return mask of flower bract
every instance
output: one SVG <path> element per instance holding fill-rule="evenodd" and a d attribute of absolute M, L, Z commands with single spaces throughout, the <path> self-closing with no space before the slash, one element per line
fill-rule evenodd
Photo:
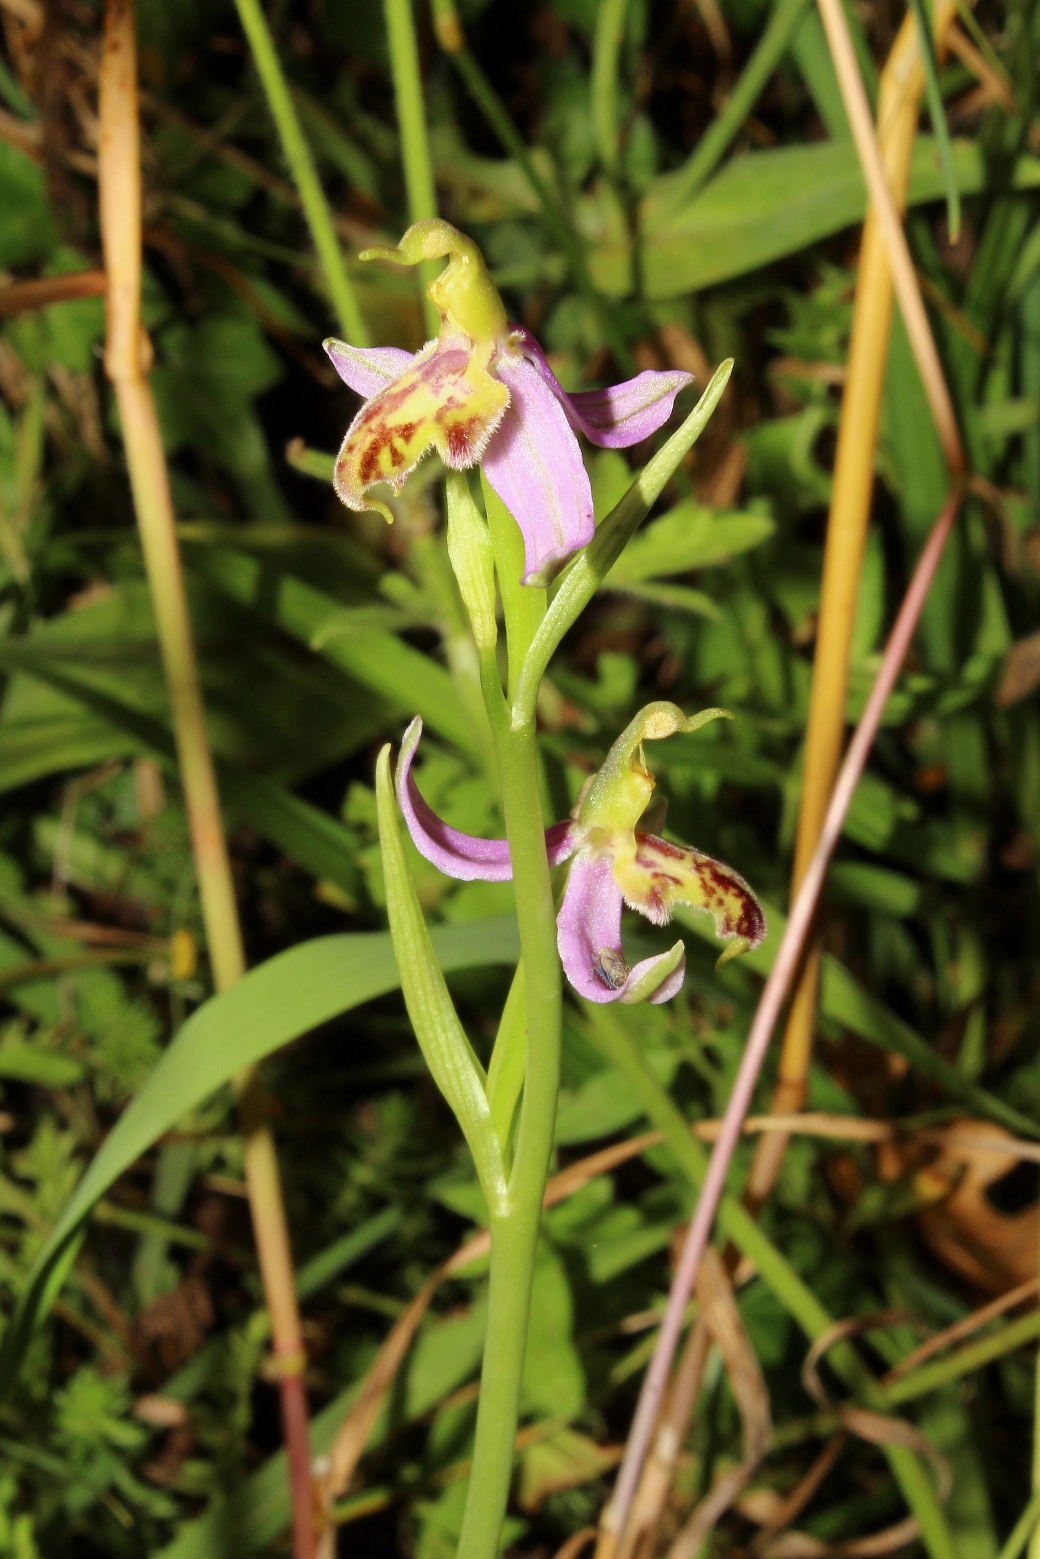
<path fill-rule="evenodd" d="M 568 394 L 561 387 L 535 337 L 509 322 L 477 246 L 445 221 L 429 218 L 410 227 L 396 248 L 377 246 L 362 252 L 361 259 L 380 258 L 409 266 L 427 259 L 448 258 L 446 269 L 426 290 L 442 315 L 439 334 L 414 355 L 393 347 L 359 348 L 331 338 L 323 344 L 339 376 L 366 400 L 348 429 L 336 460 L 334 488 L 345 505 L 354 510 L 375 509 L 391 520 L 389 507 L 370 492 L 383 483 L 396 495 L 423 455 L 433 448 L 453 470 L 481 464 L 488 480 L 520 525 L 525 541 L 525 583 L 543 583 L 554 566 L 591 540 L 595 526 L 592 496 L 576 433 L 603 447 L 629 447 L 655 432 L 671 413 L 676 394 L 693 380 L 683 371 L 647 371 L 606 389 Z"/>
<path fill-rule="evenodd" d="M 620 939 L 622 907 L 628 905 L 656 924 L 667 923 L 676 904 L 692 905 L 712 915 L 716 935 L 728 943 L 720 962 L 761 943 L 766 931 L 765 916 L 751 888 L 733 868 L 691 847 L 677 844 L 638 827 L 656 783 L 645 762 L 644 742 L 692 730 L 727 712 L 715 709 L 687 718 L 676 705 L 659 701 L 642 709 L 614 744 L 599 772 L 588 782 L 571 817 L 546 829 L 545 842 L 550 865 L 572 860 L 557 919 L 559 952 L 568 981 L 582 995 L 595 1002 L 665 1002 L 681 989 L 685 976 L 685 949 L 680 940 L 664 953 L 629 965 Z M 411 769 L 423 727 L 417 717 L 405 733 L 396 773 L 396 794 L 412 837 L 420 852 L 448 876 L 468 880 L 509 881 L 513 868 L 507 840 L 477 838 L 451 827 L 432 811 L 420 791 Z"/>

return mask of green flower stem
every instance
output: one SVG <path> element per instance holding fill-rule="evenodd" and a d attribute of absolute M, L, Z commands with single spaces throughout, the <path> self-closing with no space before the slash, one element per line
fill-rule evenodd
<path fill-rule="evenodd" d="M 509 1149 L 517 1104 L 523 1087 L 526 1043 L 526 1009 L 523 965 L 522 960 L 518 965 L 506 999 L 488 1069 L 487 1093 L 492 1119 L 502 1143 L 507 1165 L 512 1160 Z"/>
<path fill-rule="evenodd" d="M 410 217 L 411 224 L 437 216 L 437 196 L 425 112 L 412 0 L 385 0 L 383 5 Z M 434 262 L 426 261 L 418 268 L 423 287 L 423 306 L 429 335 L 435 335 L 441 322 L 437 308 L 425 295 L 425 288 L 436 276 L 440 267 Z"/>
<path fill-rule="evenodd" d="M 369 344 L 369 336 L 358 300 L 346 266 L 329 207 L 324 195 L 310 149 L 304 135 L 278 55 L 259 0 L 235 0 L 241 23 L 247 37 L 290 172 L 297 189 L 341 330 L 351 342 L 363 346 Z"/>
<path fill-rule="evenodd" d="M 525 566 L 523 536 L 516 521 L 481 471 L 481 481 L 485 510 L 494 553 L 505 622 L 508 664 L 508 687 L 512 693 L 531 644 L 544 618 L 547 606 L 547 591 L 539 586 L 525 585 L 521 582 Z"/>
<path fill-rule="evenodd" d="M 492 712 L 507 838 L 510 842 L 522 954 L 522 986 L 515 984 L 504 1012 L 488 1087 L 492 1121 L 505 1148 L 520 1081 L 520 1034 L 525 1031 L 523 1092 L 507 1209 L 492 1216 L 488 1323 L 472 1465 L 457 1559 L 488 1559 L 497 1552 L 512 1471 L 540 1216 L 551 1153 L 559 1086 L 562 1021 L 562 979 L 556 945 L 555 915 L 544 836 L 535 735 L 536 693 L 554 648 L 588 600 L 708 419 L 728 379 L 732 363 L 720 368 L 697 408 L 631 490 L 576 567 L 597 548 L 594 564 L 567 590 L 573 567 L 544 618 L 544 595 L 519 585 L 518 533 L 510 518 L 485 494 L 509 641 L 510 684 L 514 697 L 511 725 L 503 731 Z M 820 1308 L 820 1330 L 828 1319 Z M 545 631 L 554 618 L 556 634 Z"/>
<path fill-rule="evenodd" d="M 527 1013 L 526 1073 L 506 1211 L 492 1216 L 488 1322 L 472 1465 L 457 1559 L 490 1559 L 497 1554 L 512 1472 L 531 1294 L 542 1203 L 550 1163 L 559 1086 L 562 1025 L 562 979 L 556 944 L 555 915 L 540 802 L 534 721 L 500 733 L 498 756 L 507 836 L 510 842 L 524 974 L 524 1001 Z"/>
<path fill-rule="evenodd" d="M 567 632 L 588 605 L 638 527 L 706 425 L 727 384 L 733 368 L 732 358 L 720 364 L 693 411 L 633 482 L 625 495 L 600 525 L 592 542 L 575 557 L 563 576 L 544 619 L 531 644 L 513 694 L 513 726 L 521 726 L 533 719 L 538 691 L 552 655 Z"/>
<path fill-rule="evenodd" d="M 447 539 L 448 564 L 441 567 L 454 574 L 453 599 L 460 598 L 472 637 L 467 636 L 467 643 L 476 656 L 477 680 L 482 700 L 478 729 L 490 738 L 492 750 L 487 754 L 489 771 L 497 788 L 497 740 L 508 724 L 508 714 L 502 689 L 497 652 L 498 629 L 493 548 L 486 521 L 475 500 L 466 472 L 448 471 L 446 475 Z"/>
<path fill-rule="evenodd" d="M 476 502 L 465 473 L 449 470 L 446 474 L 447 554 L 469 622 L 474 642 L 478 649 L 494 650 L 498 640 L 497 607 L 495 587 L 494 550 L 487 523 Z"/>

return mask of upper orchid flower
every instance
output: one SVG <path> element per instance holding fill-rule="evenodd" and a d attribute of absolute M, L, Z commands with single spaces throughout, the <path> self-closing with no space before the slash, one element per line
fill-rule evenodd
<path fill-rule="evenodd" d="M 426 291 L 442 315 L 439 335 L 414 355 L 397 348 L 355 348 L 330 337 L 323 344 L 339 376 L 366 400 L 347 432 L 335 463 L 334 487 L 344 504 L 355 510 L 374 509 L 393 519 L 385 504 L 369 496 L 371 487 L 386 482 L 395 494 L 431 446 L 452 469 L 465 469 L 481 463 L 490 483 L 519 523 L 525 539 L 525 583 L 542 583 L 552 566 L 592 540 L 595 522 L 590 484 L 573 429 L 603 447 L 627 447 L 653 434 L 670 415 L 676 394 L 692 380 L 688 373 L 647 371 L 612 388 L 569 395 L 559 384 L 536 340 L 523 328 L 509 323 L 478 247 L 448 223 L 429 218 L 410 227 L 398 247 L 376 246 L 362 252 L 361 259 L 381 258 L 405 265 L 447 256 L 449 264 Z"/>
<path fill-rule="evenodd" d="M 552 866 L 574 856 L 558 917 L 558 946 L 565 973 L 577 992 L 594 1002 L 665 1002 L 679 991 L 685 978 L 685 950 L 681 940 L 666 952 L 629 966 L 622 951 L 620 926 L 623 902 L 657 924 L 667 923 L 676 904 L 688 904 L 712 914 L 716 935 L 729 942 L 720 962 L 759 944 L 765 935 L 765 916 L 749 885 L 732 868 L 692 848 L 672 843 L 637 828 L 656 783 L 645 762 L 642 743 L 695 729 L 726 712 L 716 708 L 688 718 L 672 703 L 658 702 L 643 708 L 613 745 L 602 768 L 588 782 L 570 819 L 546 829 L 546 850 Z M 416 847 L 447 875 L 462 879 L 507 880 L 513 876 L 508 841 L 479 839 L 452 828 L 435 815 L 419 791 L 411 770 L 422 727 L 417 717 L 405 733 L 396 774 L 397 797 Z"/>

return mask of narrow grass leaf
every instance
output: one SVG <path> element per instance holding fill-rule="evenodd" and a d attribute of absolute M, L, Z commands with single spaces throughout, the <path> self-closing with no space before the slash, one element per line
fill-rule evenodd
<path fill-rule="evenodd" d="M 924 0 L 909 0 L 917 24 L 929 111 L 944 180 L 947 209 L 947 222 L 950 243 L 956 243 L 959 237 L 961 216 L 960 195 L 953 159 L 952 145 L 939 80 L 939 70 L 932 28 Z"/>
<path fill-rule="evenodd" d="M 397 987 L 400 981 L 388 932 L 321 937 L 278 955 L 205 1004 L 183 1025 L 147 1082 L 105 1140 L 36 1259 L 0 1346 L 0 1394 L 8 1389 L 34 1331 L 57 1297 L 92 1209 L 122 1173 L 190 1111 L 237 1074 L 318 1025 Z M 434 954 L 447 970 L 513 961 L 518 955 L 518 938 L 512 916 L 435 930 L 431 937 Z"/>

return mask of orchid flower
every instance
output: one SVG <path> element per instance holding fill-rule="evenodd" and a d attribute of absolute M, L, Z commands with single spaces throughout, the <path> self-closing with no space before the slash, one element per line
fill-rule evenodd
<path fill-rule="evenodd" d="M 361 252 L 360 259 L 382 258 L 405 266 L 445 256 L 450 263 L 426 291 L 442 315 L 439 335 L 414 355 L 395 347 L 357 348 L 330 337 L 323 345 L 341 379 L 367 399 L 348 429 L 335 463 L 334 490 L 351 510 L 377 509 L 389 523 L 393 516 L 385 503 L 369 496 L 371 487 L 385 482 L 396 495 L 425 453 L 433 447 L 449 467 L 460 470 L 481 464 L 489 482 L 520 525 L 525 541 L 525 583 L 543 583 L 554 565 L 591 541 L 595 525 L 591 488 L 574 430 L 602 447 L 626 447 L 645 439 L 668 419 L 677 393 L 693 380 L 685 371 L 648 371 L 607 389 L 571 394 L 564 392 L 535 338 L 522 327 L 510 324 L 477 245 L 446 222 L 428 218 L 409 227 L 398 247 L 375 246 Z"/>
<path fill-rule="evenodd" d="M 730 867 L 690 847 L 676 844 L 638 828 L 656 783 L 645 763 L 643 743 L 692 730 L 728 712 L 714 708 L 688 718 L 672 703 L 656 702 L 641 710 L 613 745 L 601 769 L 588 781 L 570 819 L 550 826 L 544 836 L 551 866 L 573 857 L 557 920 L 559 953 L 569 982 L 582 995 L 593 1002 L 664 1002 L 679 992 L 685 978 L 685 950 L 681 939 L 668 951 L 629 966 L 621 946 L 621 912 L 624 903 L 657 924 L 667 923 L 676 904 L 688 904 L 712 914 L 716 936 L 729 942 L 719 963 L 760 943 L 765 935 L 765 916 L 749 885 Z M 417 717 L 405 733 L 396 773 L 396 794 L 412 838 L 420 852 L 443 872 L 460 880 L 509 881 L 513 872 L 508 841 L 476 838 L 447 825 L 426 803 L 411 772 L 423 725 Z"/>

